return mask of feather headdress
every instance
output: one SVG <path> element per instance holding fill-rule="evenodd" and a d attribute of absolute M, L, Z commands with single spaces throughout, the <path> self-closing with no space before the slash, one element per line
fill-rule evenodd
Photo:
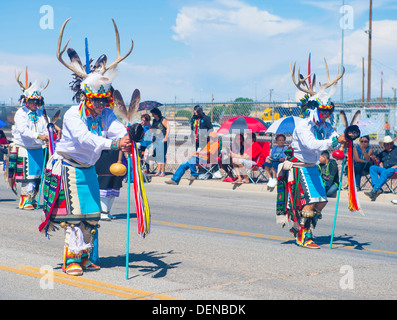
<path fill-rule="evenodd" d="M 61 49 L 62 39 L 66 25 L 70 19 L 69 17 L 64 23 L 60 31 L 57 49 L 57 58 L 63 65 L 73 72 L 74 80 L 70 82 L 71 88 L 75 93 L 73 99 L 80 104 L 80 109 L 83 117 L 86 103 L 84 98 L 108 98 L 110 107 L 114 107 L 112 82 L 117 75 L 116 66 L 122 61 L 129 56 L 133 49 L 133 40 L 130 50 L 123 56 L 120 55 L 120 39 L 118 30 L 115 21 L 112 19 L 116 35 L 116 41 L 117 57 L 115 61 L 108 65 L 107 64 L 107 56 L 103 54 L 98 59 L 93 66 L 90 64 L 94 61 L 86 57 L 86 65 L 83 65 L 79 56 L 75 50 L 70 47 L 67 52 L 71 63 L 67 63 L 62 59 L 62 55 L 65 51 L 70 40 L 66 44 L 62 50 Z M 88 49 L 86 47 L 86 54 L 88 53 Z"/>
<path fill-rule="evenodd" d="M 326 69 L 327 77 L 327 83 L 323 84 L 319 83 L 319 89 L 316 93 L 316 78 L 315 74 L 310 73 L 310 58 L 309 61 L 309 74 L 306 78 L 300 73 L 300 69 L 298 69 L 298 81 L 296 81 L 295 74 L 295 68 L 296 64 L 295 62 L 292 68 L 290 64 L 290 69 L 293 81 L 296 87 L 301 91 L 305 93 L 305 95 L 300 101 L 300 105 L 302 109 L 303 113 L 305 113 L 309 116 L 313 116 L 315 120 L 321 122 L 319 117 L 318 112 L 322 110 L 326 110 L 332 113 L 335 107 L 332 101 L 331 102 L 331 97 L 335 94 L 337 82 L 341 79 L 345 71 L 344 66 L 341 74 L 339 74 L 339 67 L 338 69 L 336 78 L 332 81 L 330 80 L 328 66 L 326 60 L 324 59 Z M 328 87 L 331 89 L 327 92 Z M 308 80 L 308 83 L 305 81 Z"/>
<path fill-rule="evenodd" d="M 42 95 L 42 91 L 43 91 L 48 87 L 50 80 L 48 79 L 46 84 L 43 82 L 39 83 L 37 80 L 32 83 L 28 81 L 27 69 L 26 71 L 26 79 L 25 84 L 22 83 L 20 79 L 22 72 L 15 72 L 15 76 L 16 80 L 23 92 L 23 94 L 20 99 L 21 103 L 21 105 L 25 105 L 26 101 L 30 99 L 33 99 L 42 100 L 42 104 L 44 104 L 44 98 Z"/>

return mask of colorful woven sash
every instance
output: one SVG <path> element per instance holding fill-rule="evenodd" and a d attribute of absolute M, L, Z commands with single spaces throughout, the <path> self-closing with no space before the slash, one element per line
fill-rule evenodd
<path fill-rule="evenodd" d="M 138 234 L 142 237 L 147 236 L 150 232 L 150 227 L 151 221 L 149 204 L 148 203 L 145 189 L 144 184 L 143 176 L 141 167 L 140 162 L 139 152 L 135 141 L 132 144 L 132 171 L 133 183 L 135 202 L 136 211 L 138 226 Z"/>
<path fill-rule="evenodd" d="M 347 167 L 348 189 L 349 203 L 348 207 L 351 212 L 360 211 L 362 214 L 362 209 L 360 208 L 359 203 L 357 192 L 355 177 L 354 171 L 353 154 L 353 142 L 352 140 L 348 140 L 348 163 Z"/>

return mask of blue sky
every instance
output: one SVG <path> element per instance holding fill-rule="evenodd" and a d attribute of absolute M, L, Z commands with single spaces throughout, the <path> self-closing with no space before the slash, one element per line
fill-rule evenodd
<path fill-rule="evenodd" d="M 114 32 L 111 18 L 115 19 L 120 33 L 122 54 L 129 49 L 131 39 L 135 40 L 132 55 L 118 66 L 119 74 L 113 83 L 128 101 L 135 88 L 140 88 L 142 100 L 157 100 L 164 103 L 179 102 L 209 102 L 213 94 L 215 102 L 226 102 L 242 96 L 267 102 L 271 89 L 273 101 L 294 100 L 296 91 L 291 79 L 289 64 L 294 60 L 305 72 L 309 51 L 312 57 L 312 68 L 320 82 L 325 82 L 324 56 L 328 62 L 331 78 L 336 75 L 337 67 L 341 60 L 341 32 L 340 25 L 342 0 L 335 1 L 283 0 L 278 1 L 262 0 L 198 0 L 96 1 L 12 1 L 6 0 L 1 2 L 0 21 L 1 38 L 0 55 L 0 103 L 18 99 L 20 90 L 14 78 L 14 72 L 29 67 L 30 80 L 51 80 L 50 85 L 43 94 L 47 103 L 71 103 L 72 93 L 68 86 L 71 77 L 70 72 L 57 61 L 55 54 L 59 31 L 65 19 L 72 17 L 66 28 L 63 44 L 71 37 L 69 47 L 74 48 L 84 60 L 84 38 L 88 37 L 90 56 L 95 59 L 105 52 L 109 61 L 114 61 L 116 52 Z M 397 0 L 375 0 L 373 10 L 372 98 L 380 96 L 380 78 L 383 71 L 383 97 L 393 97 L 393 87 L 397 87 Z M 353 10 L 354 28 L 345 30 L 344 63 L 346 70 L 343 82 L 343 99 L 347 100 L 361 98 L 361 58 L 365 57 L 365 69 L 367 64 L 368 37 L 364 31 L 368 28 L 369 0 L 344 0 Z M 42 5 L 49 5 L 53 10 L 53 29 L 43 29 L 39 25 L 46 13 L 39 13 Z M 337 102 L 340 98 L 339 90 L 334 98 Z"/>

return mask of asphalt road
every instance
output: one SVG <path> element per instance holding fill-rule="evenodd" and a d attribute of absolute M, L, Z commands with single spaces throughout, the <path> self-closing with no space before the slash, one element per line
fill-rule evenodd
<path fill-rule="evenodd" d="M 126 280 L 126 187 L 112 209 L 117 219 L 110 222 L 101 222 L 99 234 L 100 271 L 86 273 L 81 277 L 67 277 L 61 270 L 64 231 L 60 229 L 49 240 L 39 233 L 40 210 L 30 212 L 17 209 L 17 199 L 7 187 L 1 175 L 0 190 L 0 213 L 2 220 L 0 227 L 0 299 L 32 299 L 36 300 L 87 299 L 93 300 L 136 299 L 228 300 L 303 299 L 397 299 L 396 279 L 397 249 L 396 243 L 397 207 L 389 202 L 396 197 L 390 194 L 382 194 L 376 202 L 370 202 L 363 194 L 359 193 L 364 215 L 348 212 L 346 191 L 342 192 L 338 213 L 333 248 L 329 246 L 334 216 L 336 199 L 330 200 L 314 233 L 316 242 L 322 247 L 319 251 L 297 247 L 286 229 L 281 229 L 275 222 L 275 192 L 269 192 L 264 185 L 243 185 L 233 190 L 232 185 L 216 181 L 195 181 L 190 187 L 185 179 L 178 187 L 164 184 L 164 178 L 153 178 L 152 182 L 146 185 L 152 216 L 152 232 L 145 240 L 138 237 L 133 203 L 132 202 L 129 276 Z"/>

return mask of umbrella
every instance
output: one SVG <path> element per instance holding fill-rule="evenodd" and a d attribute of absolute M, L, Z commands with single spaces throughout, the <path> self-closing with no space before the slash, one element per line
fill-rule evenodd
<path fill-rule="evenodd" d="M 361 136 L 364 136 L 369 135 L 376 132 L 379 128 L 380 127 L 380 123 L 376 120 L 369 118 L 365 118 L 363 119 L 359 119 L 357 123 L 358 128 L 359 127 L 361 134 Z M 337 129 L 338 134 L 343 134 L 345 130 L 345 128 L 343 124 L 341 124 Z"/>
<path fill-rule="evenodd" d="M 294 130 L 296 125 L 300 122 L 304 120 L 304 119 L 299 117 L 293 116 L 289 116 L 287 117 L 281 118 L 277 120 L 268 128 L 267 133 L 271 133 L 275 134 L 280 133 L 293 133 Z"/>
<path fill-rule="evenodd" d="M 155 108 L 157 108 L 163 105 L 163 104 L 160 103 L 155 101 L 144 101 L 139 104 L 139 107 L 137 111 L 140 111 L 145 110 L 149 111 Z"/>
<path fill-rule="evenodd" d="M 221 125 L 217 132 L 219 134 L 226 134 L 239 132 L 242 133 L 245 131 L 254 132 L 266 131 L 266 125 L 263 121 L 256 118 L 249 117 L 243 116 L 239 116 L 228 120 Z"/>
<path fill-rule="evenodd" d="M 0 119 L 0 127 L 4 127 L 9 125 L 4 121 Z"/>

